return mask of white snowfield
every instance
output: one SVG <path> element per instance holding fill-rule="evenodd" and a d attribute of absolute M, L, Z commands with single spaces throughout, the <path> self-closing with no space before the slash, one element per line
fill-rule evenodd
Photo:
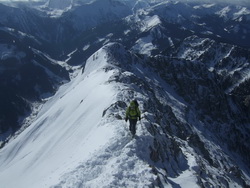
<path fill-rule="evenodd" d="M 117 69 L 111 64 L 107 63 L 107 55 L 104 49 L 102 48 L 88 59 L 83 73 L 81 72 L 70 82 L 62 86 L 56 94 L 44 104 L 35 121 L 15 139 L 6 145 L 0 152 L 0 188 L 7 188 L 84 188 L 88 187 L 92 188 L 109 187 L 150 187 L 158 181 L 156 176 L 151 166 L 152 162 L 149 156 L 149 147 L 153 142 L 153 138 L 146 129 L 147 122 L 144 118 L 137 124 L 137 135 L 136 139 L 132 139 L 128 129 L 128 125 L 124 120 L 125 108 L 115 111 L 110 107 L 118 101 L 128 101 L 124 93 L 126 86 L 109 80 Z M 189 168 L 177 177 L 170 180 L 181 187 L 188 187 L 192 188 L 197 187 L 196 182 L 196 177 L 191 169 L 197 165 L 194 158 L 188 154 L 186 159 L 190 161 Z M 167 188 L 172 186 L 166 183 Z M 111 66 L 114 69 L 107 69 Z M 117 118 L 118 115 L 123 118 Z"/>
<path fill-rule="evenodd" d="M 73 81 L 61 87 L 54 97 L 51 98 L 43 107 L 34 123 L 19 136 L 0 151 L 0 188 L 24 188 L 55 187 L 98 187 L 103 187 L 111 185 L 128 187 L 143 186 L 151 183 L 156 177 L 151 173 L 151 169 L 148 165 L 138 158 L 137 153 L 147 148 L 139 148 L 135 140 L 131 141 L 130 135 L 128 135 L 127 125 L 124 120 L 117 120 L 109 118 L 102 118 L 103 111 L 117 100 L 118 87 L 114 84 L 108 84 L 107 81 L 113 73 L 113 70 L 106 72 L 103 69 L 107 64 L 104 51 L 101 50 L 95 54 L 95 58 L 90 57 L 85 68 L 84 74 L 80 73 Z M 142 134 L 141 130 L 138 134 Z"/>

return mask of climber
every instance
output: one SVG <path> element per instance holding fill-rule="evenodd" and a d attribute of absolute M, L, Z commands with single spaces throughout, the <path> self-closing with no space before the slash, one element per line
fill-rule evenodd
<path fill-rule="evenodd" d="M 126 123 L 128 119 L 129 121 L 129 129 L 133 136 L 134 137 L 136 133 L 136 124 L 138 119 L 141 120 L 141 113 L 138 106 L 139 106 L 137 101 L 136 100 L 132 100 L 130 104 L 126 111 L 126 115 L 125 119 Z"/>

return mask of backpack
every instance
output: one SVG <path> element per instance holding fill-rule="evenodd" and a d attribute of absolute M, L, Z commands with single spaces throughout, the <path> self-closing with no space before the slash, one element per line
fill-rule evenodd
<path fill-rule="evenodd" d="M 136 107 L 140 106 L 139 105 L 137 101 L 138 100 L 135 100 L 133 101 Z"/>
<path fill-rule="evenodd" d="M 139 115 L 138 112 L 138 105 L 137 101 L 133 101 L 130 103 L 129 110 L 129 117 L 131 118 L 135 118 Z"/>

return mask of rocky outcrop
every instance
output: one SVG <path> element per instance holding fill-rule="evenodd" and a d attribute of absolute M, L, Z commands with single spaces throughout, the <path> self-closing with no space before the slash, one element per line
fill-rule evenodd
<path fill-rule="evenodd" d="M 141 57 L 127 51 L 119 44 L 114 44 L 106 47 L 109 55 L 108 55 L 119 69 L 111 78 L 109 82 L 116 82 L 129 87 L 126 91 L 121 91 L 127 103 L 134 98 L 140 99 L 143 107 L 143 117 L 146 123 L 144 124 L 147 130 L 154 138 L 152 142 L 148 147 L 149 151 L 148 156 L 150 164 L 160 179 L 164 179 L 171 184 L 168 177 L 174 177 L 178 176 L 189 167 L 186 151 L 192 151 L 197 165 L 194 169 L 200 186 L 219 185 L 226 188 L 230 183 L 232 178 L 242 186 L 247 185 L 246 177 L 244 176 L 239 163 L 233 159 L 236 154 L 244 164 L 249 164 L 249 143 L 246 141 L 249 136 L 249 132 L 245 126 L 249 124 L 249 119 L 243 114 L 241 114 L 241 107 L 232 98 L 231 94 L 227 93 L 220 78 L 219 71 L 213 70 L 213 71 L 202 62 L 196 60 L 187 60 L 179 58 L 171 58 L 163 56 L 158 56 L 149 58 Z M 110 107 L 115 111 L 122 111 L 127 105 L 120 101 Z M 118 119 L 122 119 L 122 115 L 113 113 Z M 220 172 L 215 178 L 213 174 L 216 171 Z M 234 172 L 230 172 L 232 168 L 239 169 Z M 215 150 L 216 146 L 221 149 Z M 209 165 L 211 169 L 207 168 Z"/>

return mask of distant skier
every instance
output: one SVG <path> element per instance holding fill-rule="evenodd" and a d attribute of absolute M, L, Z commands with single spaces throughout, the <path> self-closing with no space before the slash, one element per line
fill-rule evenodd
<path fill-rule="evenodd" d="M 141 120 L 141 111 L 140 113 L 138 102 L 136 100 L 132 100 L 134 101 L 131 101 L 129 106 L 126 111 L 126 115 L 125 119 L 126 123 L 128 119 L 130 124 L 129 126 L 129 129 L 133 136 L 134 137 L 136 133 L 136 124 L 138 119 Z"/>

